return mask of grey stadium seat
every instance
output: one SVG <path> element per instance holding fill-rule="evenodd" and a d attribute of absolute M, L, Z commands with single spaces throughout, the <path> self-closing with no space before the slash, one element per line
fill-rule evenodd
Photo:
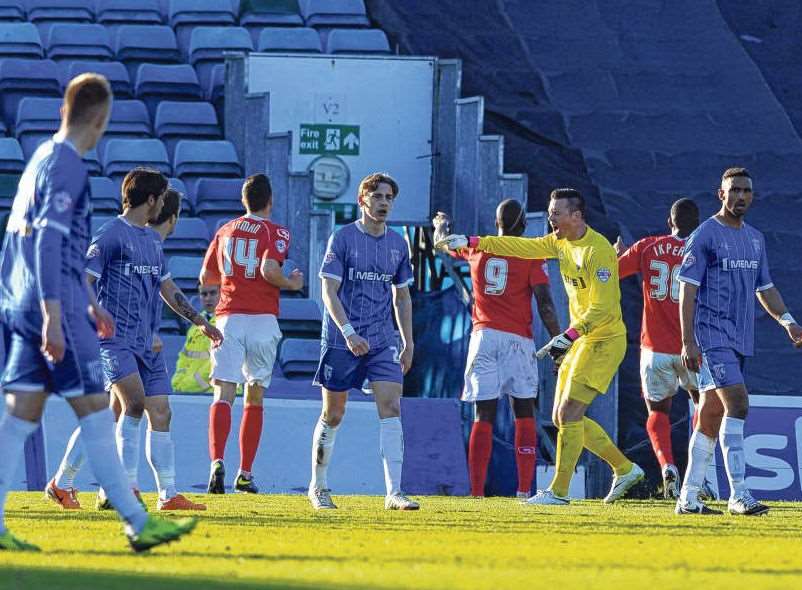
<path fill-rule="evenodd" d="M 322 46 L 319 33 L 315 29 L 309 28 L 290 28 L 270 27 L 262 30 L 257 45 L 257 51 L 264 52 L 289 52 L 322 53 Z"/>
<path fill-rule="evenodd" d="M 331 54 L 386 54 L 390 53 L 390 48 L 389 43 L 385 34 L 382 30 L 376 29 L 334 29 L 329 32 L 326 47 L 326 53 Z"/>

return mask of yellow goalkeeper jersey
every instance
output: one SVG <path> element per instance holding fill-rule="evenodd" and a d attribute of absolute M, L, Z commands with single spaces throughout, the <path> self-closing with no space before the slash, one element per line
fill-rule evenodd
<path fill-rule="evenodd" d="M 531 259 L 558 259 L 564 285 L 568 296 L 571 326 L 589 340 L 601 340 L 627 334 L 622 318 L 617 257 L 612 245 L 599 233 L 588 227 L 585 235 L 578 240 L 557 239 L 553 233 L 537 238 L 502 236 L 487 236 L 480 239 L 478 249 L 493 254 Z"/>

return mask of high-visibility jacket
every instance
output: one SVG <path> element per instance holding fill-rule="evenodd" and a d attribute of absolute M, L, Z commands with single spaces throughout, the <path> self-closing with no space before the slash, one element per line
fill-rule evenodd
<path fill-rule="evenodd" d="M 212 392 L 212 386 L 209 382 L 211 368 L 210 349 L 210 340 L 203 334 L 198 326 L 192 324 L 186 335 L 185 345 L 179 353 L 175 373 L 172 378 L 172 387 L 177 392 Z M 216 318 L 204 313 L 211 324 L 215 324 Z"/>

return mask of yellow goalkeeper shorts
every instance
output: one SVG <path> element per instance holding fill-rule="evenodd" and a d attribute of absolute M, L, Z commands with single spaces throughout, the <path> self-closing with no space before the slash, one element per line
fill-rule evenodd
<path fill-rule="evenodd" d="M 602 340 L 586 340 L 582 338 L 569 350 L 560 366 L 556 389 L 558 399 L 564 395 L 589 405 L 595 397 L 585 390 L 585 394 L 577 394 L 572 392 L 581 392 L 584 388 L 571 388 L 571 383 L 578 383 L 586 386 L 598 393 L 606 393 L 612 380 L 616 373 L 620 364 L 624 358 L 627 346 L 626 335 L 621 335 Z"/>

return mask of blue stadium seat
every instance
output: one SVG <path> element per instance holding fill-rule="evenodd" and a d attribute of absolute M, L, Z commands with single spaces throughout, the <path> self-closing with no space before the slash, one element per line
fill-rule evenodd
<path fill-rule="evenodd" d="M 167 179 L 170 187 L 182 194 L 181 201 L 181 215 L 194 215 L 194 208 L 187 190 L 187 188 L 184 182 L 178 178 L 172 177 Z"/>
<path fill-rule="evenodd" d="M 104 174 L 113 179 L 123 178 L 135 166 L 144 166 L 151 167 L 169 176 L 171 169 L 166 151 L 161 141 L 154 139 L 111 139 L 105 145 L 103 156 L 103 166 Z"/>
<path fill-rule="evenodd" d="M 90 23 L 94 21 L 94 4 L 85 0 L 26 0 L 27 8 L 27 20 L 36 25 L 43 40 L 47 39 L 51 28 L 57 24 L 70 23 Z"/>
<path fill-rule="evenodd" d="M 240 25 L 246 28 L 251 35 L 254 45 L 256 45 L 262 29 L 270 26 L 291 27 L 302 26 L 303 22 L 297 0 L 243 0 L 240 5 Z"/>
<path fill-rule="evenodd" d="M 168 237 L 164 244 L 164 251 L 168 256 L 185 255 L 199 255 L 203 256 L 209 244 L 210 238 L 208 229 L 206 225 L 201 219 L 189 217 L 181 217 L 176 225 L 174 233 Z M 195 278 L 197 281 L 197 274 Z"/>
<path fill-rule="evenodd" d="M 200 178 L 195 188 L 195 212 L 212 229 L 216 228 L 217 221 L 230 219 L 240 216 L 245 212 L 241 200 L 241 189 L 244 179 L 240 178 L 235 179 L 223 178 Z"/>
<path fill-rule="evenodd" d="M 382 30 L 376 29 L 334 29 L 329 32 L 327 40 L 326 53 L 331 54 L 386 54 L 390 53 L 390 48 L 389 43 L 385 34 Z"/>
<path fill-rule="evenodd" d="M 370 23 L 367 17 L 364 0 L 300 0 L 300 7 L 306 26 L 315 27 L 369 27 Z"/>
<path fill-rule="evenodd" d="M 278 321 L 281 331 L 285 338 L 306 338 L 319 339 L 322 327 L 322 317 L 320 309 L 314 300 L 303 298 L 281 298 Z"/>
<path fill-rule="evenodd" d="M 140 138 L 150 137 L 152 134 L 150 118 L 146 106 L 142 101 L 136 100 L 115 100 L 112 104 L 111 115 L 108 127 L 106 133 L 117 137 Z"/>
<path fill-rule="evenodd" d="M 2 118 L 0 118 L 0 136 L 6 136 L 8 131 Z"/>
<path fill-rule="evenodd" d="M 222 129 L 224 126 L 224 110 L 225 88 L 225 65 L 223 62 L 213 65 L 209 79 L 204 86 L 204 96 L 214 107 Z"/>
<path fill-rule="evenodd" d="M 8 124 L 8 128 L 12 127 L 16 117 L 19 101 L 26 97 L 39 96 L 59 97 L 61 93 L 61 85 L 58 66 L 52 60 L 32 60 L 12 58 L 0 60 L 0 99 L 2 106 L 3 118 Z"/>
<path fill-rule="evenodd" d="M 289 378 L 307 376 L 314 376 L 318 367 L 320 356 L 320 342 L 316 339 L 285 338 L 281 342 L 278 358 L 279 364 L 284 375 Z"/>
<path fill-rule="evenodd" d="M 102 176 L 102 166 L 99 159 L 97 148 L 93 148 L 93 149 L 84 154 L 83 160 L 87 167 L 88 173 L 91 176 Z"/>
<path fill-rule="evenodd" d="M 181 57 L 173 31 L 169 26 L 153 25 L 123 25 L 116 29 L 114 48 L 117 59 L 126 64 L 130 73 L 135 74 L 137 67 L 143 63 L 177 63 L 181 61 Z"/>
<path fill-rule="evenodd" d="M 264 52 L 289 52 L 322 53 L 322 48 L 321 41 L 319 33 L 314 28 L 291 28 L 269 27 L 262 30 L 258 40 L 257 51 Z"/>
<path fill-rule="evenodd" d="M 216 113 L 212 105 L 206 102 L 195 102 L 191 103 L 168 101 L 163 101 L 157 106 L 154 122 L 155 133 L 165 144 L 168 154 L 172 157 L 176 143 L 181 139 L 220 139 L 222 135 L 217 119 Z"/>
<path fill-rule="evenodd" d="M 24 4 L 24 0 L 0 0 L 0 21 L 11 22 L 18 22 L 25 21 L 26 17 Z"/>
<path fill-rule="evenodd" d="M 185 57 L 189 56 L 190 39 L 194 28 L 202 26 L 228 27 L 236 24 L 236 19 L 231 4 L 220 0 L 170 0 L 169 24 L 175 29 L 178 40 L 179 47 Z"/>
<path fill-rule="evenodd" d="M 203 260 L 203 256 L 172 256 L 168 262 L 168 269 L 175 283 L 184 291 L 193 293 L 197 292 L 199 276 Z"/>
<path fill-rule="evenodd" d="M 39 33 L 35 26 L 30 23 L 0 22 L 0 59 L 5 58 L 22 58 L 39 59 L 43 57 L 43 52 L 42 45 Z"/>
<path fill-rule="evenodd" d="M 63 101 L 58 98 L 31 97 L 22 99 L 19 103 L 14 127 L 16 136 L 20 143 L 26 158 L 30 157 L 41 142 L 55 133 L 60 125 L 60 109 Z"/>
<path fill-rule="evenodd" d="M 113 60 L 113 55 L 110 38 L 107 30 L 104 26 L 97 24 L 55 24 L 51 28 L 47 37 L 47 53 L 49 58 L 56 60 L 81 60 L 100 61 Z"/>
<path fill-rule="evenodd" d="M 157 0 L 98 0 L 97 6 L 96 22 L 109 26 L 132 24 L 139 24 L 144 25 L 149 24 L 158 25 L 163 22 L 160 6 Z"/>
<path fill-rule="evenodd" d="M 176 176 L 180 177 L 191 191 L 195 188 L 198 178 L 205 177 L 241 178 L 242 171 L 235 148 L 231 142 L 223 140 L 214 141 L 194 140 L 182 140 L 176 145 L 174 157 L 174 168 Z"/>
<path fill-rule="evenodd" d="M 201 84 L 206 84 L 210 80 L 212 67 L 216 64 L 224 61 L 223 52 L 231 52 L 235 51 L 248 52 L 252 51 L 253 47 L 250 35 L 243 27 L 208 27 L 204 26 L 196 28 L 192 31 L 188 55 L 189 63 L 195 67 Z"/>
<path fill-rule="evenodd" d="M 135 96 L 144 101 L 148 107 L 150 114 L 154 117 L 158 103 L 164 100 L 195 101 L 202 100 L 201 89 L 195 70 L 189 64 L 171 65 L 143 64 L 138 69 L 135 82 Z"/>
<path fill-rule="evenodd" d="M 13 138 L 0 138 L 0 174 L 19 174 L 24 170 L 25 162 L 23 153 L 19 142 Z"/>
<path fill-rule="evenodd" d="M 89 177 L 90 191 L 90 196 L 93 209 L 93 213 L 118 214 L 121 208 L 120 185 L 109 178 L 103 177 Z"/>
<path fill-rule="evenodd" d="M 90 229 L 92 236 L 96 235 L 102 226 L 115 217 L 112 215 L 99 216 L 93 215 L 91 218 L 91 222 Z"/>
<path fill-rule="evenodd" d="M 73 78 L 83 73 L 92 72 L 104 75 L 110 83 L 115 99 L 127 99 L 132 97 L 132 87 L 128 71 L 122 63 L 118 62 L 74 61 L 74 62 L 61 62 L 63 76 L 62 80 L 64 87 Z"/>

